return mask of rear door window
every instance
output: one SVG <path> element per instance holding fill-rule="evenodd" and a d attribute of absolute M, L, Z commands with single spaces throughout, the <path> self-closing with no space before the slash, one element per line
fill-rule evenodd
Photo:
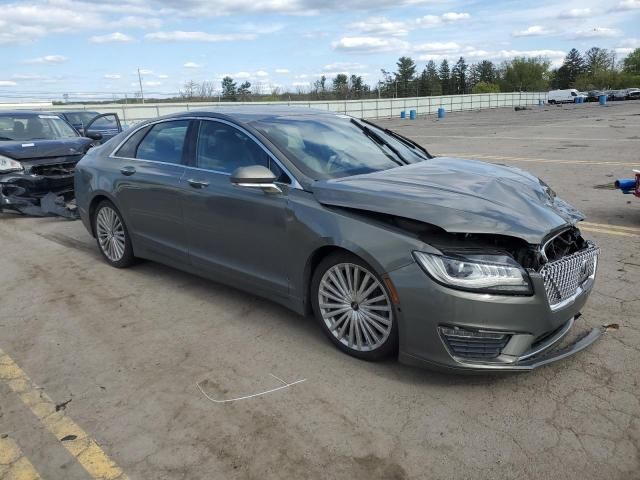
<path fill-rule="evenodd" d="M 177 121 L 169 121 L 155 124 L 138 145 L 135 158 L 174 164 L 181 164 L 182 162 L 186 136 L 189 124 L 189 120 L 179 120 Z"/>

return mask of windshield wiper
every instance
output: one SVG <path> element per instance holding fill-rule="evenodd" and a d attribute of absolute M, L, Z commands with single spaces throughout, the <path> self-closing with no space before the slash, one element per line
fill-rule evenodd
<path fill-rule="evenodd" d="M 408 138 L 389 129 L 381 129 L 386 134 L 396 139 L 410 148 L 419 150 L 425 154 L 428 159 L 434 158 L 433 157 L 426 148 L 414 141 Z M 362 122 L 377 128 L 382 128 L 371 122 L 365 119 L 361 119 Z"/>
<path fill-rule="evenodd" d="M 401 166 L 410 164 L 405 158 L 400 154 L 398 150 L 386 141 L 379 135 L 375 132 L 367 127 L 361 124 L 352 117 L 349 121 L 356 126 L 367 136 L 373 140 L 380 145 L 386 146 L 398 159 L 398 160 L 391 158 L 391 160 Z"/>

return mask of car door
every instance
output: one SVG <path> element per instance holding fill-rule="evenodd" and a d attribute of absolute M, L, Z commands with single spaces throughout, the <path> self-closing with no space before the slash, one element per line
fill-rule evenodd
<path fill-rule="evenodd" d="M 123 131 L 120 120 L 116 113 L 106 113 L 94 117 L 84 128 L 82 134 L 87 137 L 92 138 L 91 135 L 100 134 L 101 137 L 98 143 L 103 143 L 114 137 L 116 135 Z"/>
<path fill-rule="evenodd" d="M 142 256 L 178 266 L 188 264 L 187 246 L 182 208 L 182 197 L 184 192 L 181 181 L 185 171 L 185 161 L 191 120 L 172 120 L 155 123 L 136 132 L 114 153 L 114 158 L 117 162 L 117 179 L 113 190 L 138 254 Z"/>
<path fill-rule="evenodd" d="M 183 183 L 187 192 L 184 197 L 184 217 L 190 260 L 193 267 L 202 271 L 208 276 L 246 288 L 254 289 L 267 294 L 288 295 L 287 248 L 287 219 L 290 214 L 287 197 L 291 178 L 284 172 L 275 159 L 249 132 L 228 122 L 220 120 L 200 120 L 198 127 L 197 143 L 192 160 L 193 166 L 187 166 Z M 239 166 L 264 165 L 273 171 L 282 185 L 282 193 L 267 193 L 259 189 L 234 186 L 230 181 L 230 176 Z"/>

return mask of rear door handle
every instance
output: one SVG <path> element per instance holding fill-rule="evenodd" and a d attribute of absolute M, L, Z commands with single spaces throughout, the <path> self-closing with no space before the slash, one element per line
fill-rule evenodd
<path fill-rule="evenodd" d="M 122 168 L 121 167 L 120 171 L 123 175 L 128 176 L 130 176 L 136 173 L 136 169 L 134 167 L 130 166 L 126 166 Z"/>
<path fill-rule="evenodd" d="M 200 189 L 208 187 L 209 183 L 204 181 L 200 181 L 192 179 L 188 179 L 190 180 L 187 180 L 190 186 L 197 189 Z"/>

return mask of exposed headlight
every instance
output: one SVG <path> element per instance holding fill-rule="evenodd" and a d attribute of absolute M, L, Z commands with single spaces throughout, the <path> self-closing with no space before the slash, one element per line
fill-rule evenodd
<path fill-rule="evenodd" d="M 527 274 L 511 257 L 503 255 L 475 255 L 451 257 L 420 252 L 414 252 L 414 257 L 422 268 L 436 281 L 450 287 L 465 290 L 489 293 L 529 295 L 533 292 Z"/>
<path fill-rule="evenodd" d="M 22 171 L 23 167 L 21 163 L 8 157 L 0 155 L 0 173 L 5 173 L 17 171 Z"/>

